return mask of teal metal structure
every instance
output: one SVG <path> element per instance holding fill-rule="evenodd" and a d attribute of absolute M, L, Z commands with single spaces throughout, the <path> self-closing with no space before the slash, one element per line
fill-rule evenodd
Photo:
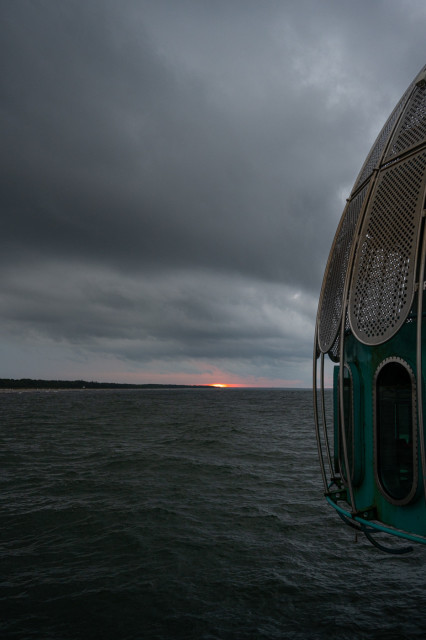
<path fill-rule="evenodd" d="M 315 334 L 313 378 L 315 425 L 325 497 L 347 524 L 364 533 L 379 547 L 372 534 L 381 531 L 426 545 L 426 461 L 424 416 L 425 411 L 426 341 L 425 259 L 426 251 L 426 65 L 412 82 L 392 112 L 366 158 L 345 206 L 334 240 L 325 271 L 318 309 Z M 324 362 L 326 354 L 335 363 L 333 387 L 333 424 L 327 424 L 325 407 Z"/>

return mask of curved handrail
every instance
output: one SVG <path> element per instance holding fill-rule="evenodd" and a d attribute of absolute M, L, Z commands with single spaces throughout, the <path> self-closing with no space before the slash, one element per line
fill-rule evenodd
<path fill-rule="evenodd" d="M 315 332 L 313 362 L 313 399 L 314 417 L 317 446 L 324 489 L 324 493 L 326 494 L 328 489 L 321 441 L 319 424 L 318 411 L 317 384 L 317 326 Z"/>
<path fill-rule="evenodd" d="M 334 476 L 329 443 L 327 425 L 326 414 L 325 410 L 324 381 L 324 355 L 322 352 L 320 357 L 321 367 L 320 383 L 321 393 L 321 399 L 322 421 L 323 425 L 324 439 L 326 447 L 326 452 L 329 466 L 330 474 L 331 479 Z"/>
<path fill-rule="evenodd" d="M 418 427 L 420 444 L 421 464 L 423 479 L 423 489 L 426 498 L 426 459 L 425 440 L 423 424 L 423 410 L 422 387 L 423 378 L 422 373 L 422 344 L 423 302 L 423 287 L 425 272 L 426 236 L 426 229 L 423 225 L 423 236 L 419 274 L 418 281 L 418 297 L 417 320 L 416 349 L 417 383 L 417 397 Z"/>
<path fill-rule="evenodd" d="M 328 496 L 326 496 L 327 502 L 339 513 L 346 517 L 348 526 L 352 526 L 356 523 L 361 524 L 368 528 L 391 535 L 399 537 L 403 539 L 422 544 L 426 544 L 426 538 L 420 536 L 396 529 L 374 522 L 366 520 L 355 514 L 355 516 L 338 505 Z M 354 528 L 357 528 L 356 524 Z"/>

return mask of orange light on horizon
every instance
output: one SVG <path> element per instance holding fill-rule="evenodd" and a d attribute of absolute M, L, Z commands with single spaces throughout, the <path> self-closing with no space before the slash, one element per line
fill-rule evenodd
<path fill-rule="evenodd" d="M 241 388 L 245 386 L 245 385 L 240 384 L 236 384 L 230 383 L 232 384 L 222 383 L 215 383 L 211 384 L 206 385 L 208 386 L 218 388 Z"/>

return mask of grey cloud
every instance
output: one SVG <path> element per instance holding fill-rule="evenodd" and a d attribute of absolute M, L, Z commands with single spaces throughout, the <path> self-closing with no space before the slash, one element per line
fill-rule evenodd
<path fill-rule="evenodd" d="M 12 277 L 0 311 L 3 318 L 3 327 L 15 338 L 37 344 L 52 340 L 58 353 L 72 344 L 75 357 L 92 361 L 100 357 L 107 358 L 106 366 L 114 361 L 126 362 L 128 371 L 136 368 L 184 372 L 188 370 L 188 375 L 198 375 L 202 372 L 221 368 L 231 376 L 244 369 L 246 376 L 282 379 L 282 362 L 286 363 L 287 377 L 290 369 L 296 371 L 289 379 L 303 380 L 306 364 L 300 354 L 310 350 L 316 302 L 305 295 L 274 284 L 240 278 L 223 279 L 222 275 L 185 273 L 169 274 L 166 278 L 160 273 L 142 282 L 100 270 L 87 272 L 77 267 L 68 274 L 66 269 L 48 267 L 33 274 L 24 285 L 20 273 Z"/>
<path fill-rule="evenodd" d="M 375 135 L 411 78 L 422 65 L 424 4 L 414 1 L 408 13 L 396 2 L 356 3 L 328 0 L 319 7 L 313 0 L 289 3 L 165 1 L 154 2 L 71 1 L 66 3 L 18 0 L 1 4 L 0 51 L 4 77 L 0 97 L 2 143 L 0 153 L 2 204 L 0 302 L 3 338 L 51 341 L 53 350 L 60 345 L 133 363 L 167 362 L 170 371 L 185 370 L 185 359 L 218 361 L 230 371 L 270 372 L 293 371 L 308 384 L 315 303 L 329 249 L 345 199 Z"/>

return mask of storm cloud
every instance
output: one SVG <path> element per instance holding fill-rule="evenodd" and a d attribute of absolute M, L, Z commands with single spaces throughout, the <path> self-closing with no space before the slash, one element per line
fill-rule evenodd
<path fill-rule="evenodd" d="M 316 305 L 329 248 L 347 196 L 371 144 L 400 95 L 425 62 L 424 41 L 426 10 L 423 1 L 278 1 L 128 0 L 118 3 L 111 0 L 18 0 L 0 3 L 1 111 L 1 197 L 0 377 L 80 378 L 132 382 L 236 383 L 266 386 L 309 386 Z"/>

